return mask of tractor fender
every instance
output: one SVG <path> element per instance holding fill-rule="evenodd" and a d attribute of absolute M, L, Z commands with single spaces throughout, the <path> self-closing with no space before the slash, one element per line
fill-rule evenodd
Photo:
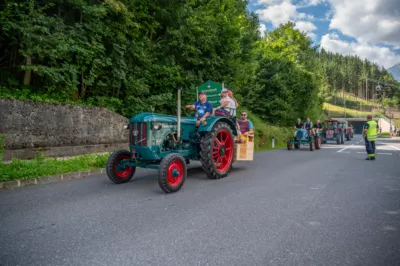
<path fill-rule="evenodd" d="M 239 135 L 238 134 L 236 126 L 233 120 L 227 117 L 219 116 L 212 116 L 208 118 L 204 121 L 207 123 L 206 125 L 202 124 L 200 124 L 198 131 L 199 132 L 210 132 L 213 128 L 216 123 L 220 122 L 224 122 L 228 124 L 231 128 L 234 135 L 235 136 Z"/>

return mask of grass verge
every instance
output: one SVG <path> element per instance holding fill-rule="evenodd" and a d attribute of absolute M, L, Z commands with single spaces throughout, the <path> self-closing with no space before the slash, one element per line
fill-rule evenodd
<path fill-rule="evenodd" d="M 97 154 L 92 154 L 88 155 L 84 155 L 62 160 L 58 160 L 55 158 L 46 158 L 43 156 L 38 156 L 34 159 L 28 161 L 16 159 L 13 159 L 11 163 L 5 164 L 0 162 L 0 182 L 15 180 L 21 180 L 53 175 L 92 170 L 105 167 L 109 154 L 95 155 Z"/>

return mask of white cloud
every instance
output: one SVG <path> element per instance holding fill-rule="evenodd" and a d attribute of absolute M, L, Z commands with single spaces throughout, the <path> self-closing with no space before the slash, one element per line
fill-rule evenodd
<path fill-rule="evenodd" d="M 396 55 L 392 50 L 386 47 L 382 47 L 371 45 L 366 43 L 350 42 L 346 42 L 340 39 L 338 35 L 334 33 L 329 34 L 325 34 L 321 39 L 321 47 L 328 51 L 335 52 L 345 55 L 356 55 L 364 59 L 365 58 L 380 65 L 382 65 L 387 69 L 395 64 L 400 62 L 400 55 Z"/>
<path fill-rule="evenodd" d="M 256 10 L 256 12 L 259 16 L 260 20 L 264 21 L 269 22 L 275 27 L 277 27 L 281 24 L 283 24 L 289 21 L 296 21 L 302 19 L 313 19 L 313 16 L 309 14 L 303 13 L 297 11 L 297 7 L 291 3 L 291 0 L 260 0 L 259 3 L 265 3 L 269 5 L 263 9 Z"/>
<path fill-rule="evenodd" d="M 264 37 L 265 35 L 266 28 L 265 24 L 260 23 L 259 29 L 261 37 Z"/>
<path fill-rule="evenodd" d="M 294 23 L 296 23 L 296 24 L 295 28 L 301 31 L 307 32 L 311 32 L 317 29 L 317 28 L 313 23 L 306 21 L 298 21 Z"/>
<path fill-rule="evenodd" d="M 304 20 L 311 20 L 315 18 L 312 15 L 303 13 L 297 11 L 297 6 L 292 4 L 291 0 L 259 0 L 259 4 L 266 4 L 267 6 L 263 9 L 257 10 L 256 13 L 258 14 L 261 21 L 270 22 L 275 28 L 284 23 L 291 21 L 296 23 L 296 28 L 303 32 L 304 32 L 314 40 L 318 37 L 312 32 L 318 28 L 311 22 Z M 304 0 L 307 2 L 304 4 L 312 4 L 314 5 L 326 0 Z"/>
<path fill-rule="evenodd" d="M 304 0 L 300 2 L 300 6 L 303 7 L 316 6 L 321 4 L 327 1 L 325 0 Z"/>
<path fill-rule="evenodd" d="M 309 37 L 315 41 L 317 38 L 316 34 L 312 32 L 318 28 L 312 23 L 307 21 L 297 21 L 295 27 L 293 28 L 300 30 L 301 32 L 305 32 Z"/>
<path fill-rule="evenodd" d="M 381 44 L 392 45 L 397 47 L 400 46 L 400 4 L 399 0 L 350 0 L 328 0 L 332 8 L 333 13 L 333 17 L 330 24 L 330 29 L 338 29 L 344 34 L 352 37 L 356 39 L 361 43 Z"/>

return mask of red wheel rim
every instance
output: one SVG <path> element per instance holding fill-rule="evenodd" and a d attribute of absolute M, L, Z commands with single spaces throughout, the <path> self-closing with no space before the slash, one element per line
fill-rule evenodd
<path fill-rule="evenodd" d="M 175 160 L 169 165 L 168 169 L 168 173 L 167 180 L 170 186 L 175 186 L 179 185 L 183 178 L 184 172 L 184 168 L 182 162 L 179 160 Z"/>
<path fill-rule="evenodd" d="M 212 155 L 215 166 L 217 170 L 217 171 L 222 172 L 226 171 L 230 166 L 233 156 L 233 140 L 228 130 L 224 129 L 220 131 L 214 139 L 214 143 Z"/>
<path fill-rule="evenodd" d="M 132 170 L 132 166 L 126 166 L 121 172 L 121 167 L 118 167 L 118 164 L 123 160 L 129 160 L 129 156 L 123 155 L 121 155 L 117 157 L 114 163 L 114 171 L 115 173 L 118 177 L 123 179 L 128 177 Z"/>

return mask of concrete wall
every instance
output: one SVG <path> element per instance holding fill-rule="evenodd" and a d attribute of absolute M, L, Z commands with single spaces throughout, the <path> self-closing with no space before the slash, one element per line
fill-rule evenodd
<path fill-rule="evenodd" d="M 66 105 L 28 101 L 24 101 L 8 99 L 0 99 L 0 134 L 5 134 L 5 145 L 4 160 L 8 160 L 14 157 L 25 159 L 33 158 L 35 154 L 39 151 L 43 152 L 46 156 L 69 156 L 94 152 L 110 151 L 120 147 L 128 147 L 128 130 L 123 128 L 124 124 L 128 122 L 128 119 L 107 109 L 98 107 L 89 107 L 73 105 Z"/>

